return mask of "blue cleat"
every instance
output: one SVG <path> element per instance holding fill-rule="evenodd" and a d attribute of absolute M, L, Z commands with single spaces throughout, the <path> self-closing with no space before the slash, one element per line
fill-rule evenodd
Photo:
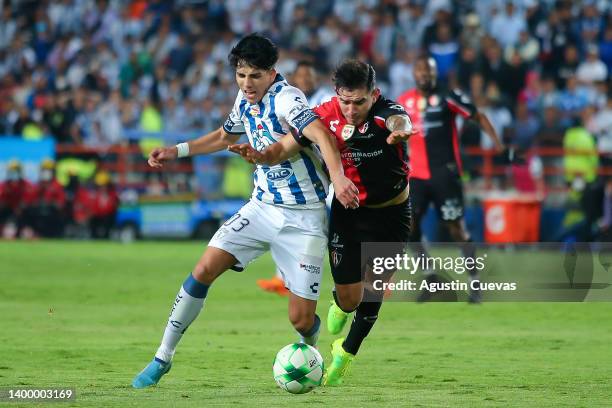
<path fill-rule="evenodd" d="M 132 387 L 139 389 L 149 387 L 157 384 L 163 375 L 169 372 L 171 368 L 172 364 L 171 362 L 167 363 L 163 363 L 161 360 L 155 359 L 147 365 L 134 379 L 132 382 Z"/>

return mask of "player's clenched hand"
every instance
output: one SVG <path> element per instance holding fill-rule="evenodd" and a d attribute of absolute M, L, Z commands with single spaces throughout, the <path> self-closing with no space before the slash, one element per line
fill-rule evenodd
<path fill-rule="evenodd" d="M 232 152 L 240 155 L 245 160 L 253 164 L 263 163 L 264 157 L 262 153 L 256 150 L 248 143 L 243 143 L 241 144 L 236 144 L 228 146 L 228 150 Z"/>
<path fill-rule="evenodd" d="M 403 130 L 398 130 L 391 132 L 387 138 L 387 143 L 390 144 L 396 144 L 400 142 L 408 140 L 413 133 L 414 135 L 415 131 L 413 130 L 409 131 Z"/>
<path fill-rule="evenodd" d="M 156 148 L 149 154 L 148 163 L 151 167 L 156 168 L 162 168 L 164 162 L 176 159 L 178 155 L 178 151 L 176 146 Z"/>
<path fill-rule="evenodd" d="M 344 175 L 339 175 L 331 179 L 333 184 L 336 197 L 341 204 L 346 208 L 350 208 L 354 209 L 359 207 L 359 196 L 358 198 L 359 191 L 355 185 Z"/>

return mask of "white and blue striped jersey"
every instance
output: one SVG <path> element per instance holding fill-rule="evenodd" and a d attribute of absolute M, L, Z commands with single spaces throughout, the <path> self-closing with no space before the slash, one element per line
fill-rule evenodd
<path fill-rule="evenodd" d="M 274 82 L 260 102 L 251 105 L 244 97 L 242 91 L 239 92 L 232 110 L 223 127 L 226 132 L 232 134 L 247 134 L 251 146 L 259 151 L 276 142 L 289 133 L 301 133 L 304 128 L 318 117 L 308 105 L 302 91 L 288 84 L 279 73 Z M 324 171 L 319 153 L 311 147 L 304 149 L 286 161 L 275 166 L 257 165 L 254 175 L 254 187 L 252 198 L 266 203 L 285 206 L 301 205 L 309 208 L 321 206 L 327 195 L 329 181 Z"/>

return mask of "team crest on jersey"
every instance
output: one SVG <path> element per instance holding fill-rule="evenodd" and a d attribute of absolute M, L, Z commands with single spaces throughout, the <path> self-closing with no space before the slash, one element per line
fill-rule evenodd
<path fill-rule="evenodd" d="M 367 131 L 369 122 L 366 121 L 358 130 L 359 130 L 359 132 L 363 134 L 364 133 Z"/>
<path fill-rule="evenodd" d="M 356 126 L 347 124 L 348 125 L 344 125 L 341 135 L 344 141 L 345 141 L 352 137 Z"/>
<path fill-rule="evenodd" d="M 420 97 L 417 103 L 417 106 L 420 111 L 421 109 L 421 111 L 425 109 L 427 105 L 427 103 L 424 97 Z"/>
<path fill-rule="evenodd" d="M 256 150 L 260 151 L 267 147 L 275 142 L 274 138 L 272 136 L 269 131 L 262 126 L 262 124 L 258 124 L 255 130 L 252 134 L 253 146 Z"/>
<path fill-rule="evenodd" d="M 436 95 L 431 95 L 429 98 L 429 104 L 434 107 L 438 105 L 440 102 L 439 97 Z"/>
<path fill-rule="evenodd" d="M 337 250 L 335 249 L 331 252 L 331 256 L 333 264 L 336 268 L 339 265 L 342 259 L 342 254 Z"/>
<path fill-rule="evenodd" d="M 250 115 L 253 116 L 258 116 L 260 113 L 260 109 L 258 105 L 254 105 L 250 107 Z"/>

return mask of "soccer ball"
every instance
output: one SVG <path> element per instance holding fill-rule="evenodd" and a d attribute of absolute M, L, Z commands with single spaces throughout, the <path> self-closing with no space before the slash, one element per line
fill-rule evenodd
<path fill-rule="evenodd" d="M 284 347 L 278 352 L 274 361 L 273 370 L 274 379 L 280 388 L 294 394 L 301 394 L 309 392 L 316 387 L 322 384 L 324 364 L 321 354 L 313 347 L 303 343 L 294 343 Z"/>

